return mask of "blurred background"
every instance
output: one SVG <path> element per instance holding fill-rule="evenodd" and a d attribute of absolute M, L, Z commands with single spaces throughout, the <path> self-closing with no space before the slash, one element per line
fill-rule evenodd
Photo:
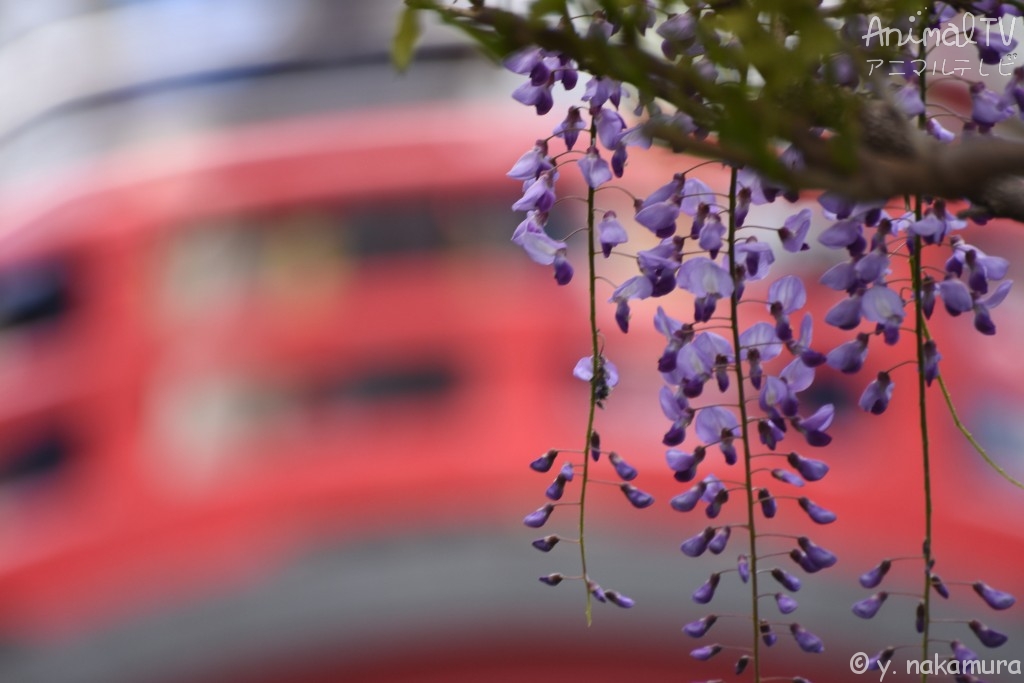
<path fill-rule="evenodd" d="M 705 526 L 703 515 L 681 516 L 664 503 L 683 489 L 666 470 L 654 359 L 664 344 L 648 324 L 657 303 L 637 305 L 629 338 L 617 333 L 609 307 L 601 313 L 609 353 L 624 376 L 598 425 L 604 442 L 642 470 L 636 484 L 659 498 L 656 507 L 637 512 L 611 487 L 595 487 L 588 550 L 595 579 L 638 600 L 632 611 L 597 604 L 593 627 L 585 627 L 582 587 L 572 581 L 551 589 L 536 582 L 541 574 L 579 572 L 574 547 L 538 554 L 528 543 L 543 533 L 573 534 L 573 511 L 559 509 L 541 534 L 521 525 L 550 482 L 526 466 L 546 449 L 581 447 L 588 387 L 570 376 L 577 359 L 588 354 L 583 287 L 561 287 L 508 241 L 520 218 L 509 209 L 521 189 L 503 174 L 554 125 L 508 99 L 519 78 L 503 74 L 450 32 L 432 27 L 407 74 L 395 74 L 387 55 L 399 1 L 360 0 L 0 0 L 0 631 L 0 679 L 6 683 L 682 680 L 726 675 L 735 657 L 695 666 L 682 625 L 705 614 L 688 597 L 723 558 L 685 559 L 677 544 Z M 867 421 L 843 412 L 823 457 L 834 472 L 807 494 L 841 515 L 835 525 L 811 529 L 799 511 L 783 508 L 776 530 L 807 534 L 842 557 L 836 568 L 805 581 L 798 618 L 827 642 L 826 655 L 802 655 L 784 633 L 770 660 L 779 673 L 839 682 L 851 654 L 913 641 L 913 599 L 892 599 L 873 623 L 842 615 L 864 592 L 854 578 L 883 558 L 918 553 L 922 531 L 914 405 L 901 393 L 887 414 Z M 946 581 L 981 579 L 1021 595 L 1024 495 L 994 475 L 962 442 L 936 399 L 937 556 Z M 1024 479 L 1020 339 L 1024 338 L 1024 299 L 1015 291 L 996 313 L 1000 336 L 980 340 L 965 319 L 935 323 L 964 420 L 1009 473 Z M 871 355 L 871 368 L 854 380 L 823 370 L 805 404 L 854 407 L 868 376 L 905 358 L 905 347 Z M 991 616 L 968 587 L 956 586 L 942 618 L 980 618 L 1013 637 L 998 656 L 1024 658 L 1024 628 L 1017 609 Z M 641 197 L 692 163 L 655 153 L 629 167 L 630 189 Z M 969 239 L 991 253 L 1022 256 L 1020 228 L 994 225 Z M 582 213 L 569 204 L 548 225 L 559 236 L 579 227 Z M 919 566 L 894 568 L 892 590 L 919 591 Z M 715 638 L 743 642 L 742 623 L 723 618 Z M 718 614 L 746 609 L 727 588 L 713 606 Z M 812 279 L 835 257 L 824 252 L 801 265 Z M 815 345 L 827 351 L 846 337 L 822 328 Z M 796 209 L 772 205 L 758 219 L 777 223 Z M 958 637 L 981 650 L 966 628 L 952 624 L 939 637 Z M 821 294 L 810 306 L 818 320 L 834 300 Z M 607 274 L 621 281 L 633 267 L 625 258 Z M 584 249 L 575 243 L 570 254 L 581 271 Z M 626 216 L 631 204 L 609 199 Z"/>

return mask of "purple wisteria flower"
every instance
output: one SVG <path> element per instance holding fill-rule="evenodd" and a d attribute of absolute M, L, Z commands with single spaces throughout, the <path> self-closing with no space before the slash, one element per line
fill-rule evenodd
<path fill-rule="evenodd" d="M 511 206 L 514 211 L 528 211 L 548 212 L 554 204 L 556 196 L 554 190 L 554 183 L 557 172 L 553 169 L 541 173 L 534 181 L 527 181 L 523 196 Z"/>
<path fill-rule="evenodd" d="M 532 541 L 532 546 L 543 552 L 549 552 L 561 539 L 556 535 L 551 535 Z"/>
<path fill-rule="evenodd" d="M 720 581 L 720 573 L 713 573 L 706 582 L 699 587 L 691 596 L 693 600 L 699 604 L 707 604 L 713 599 L 715 591 Z"/>
<path fill-rule="evenodd" d="M 859 333 L 856 338 L 840 345 L 827 354 L 826 363 L 831 367 L 845 373 L 851 374 L 859 372 L 866 358 L 870 335 L 866 333 Z"/>
<path fill-rule="evenodd" d="M 803 508 L 808 515 L 815 523 L 822 524 L 829 524 L 835 521 L 837 517 L 835 513 L 828 510 L 816 504 L 805 497 L 800 497 L 798 500 L 800 507 Z"/>
<path fill-rule="evenodd" d="M 987 88 L 984 83 L 979 81 L 971 84 L 969 91 L 972 103 L 971 120 L 978 125 L 981 132 L 985 132 L 997 123 L 1013 116 L 1012 104 Z"/>
<path fill-rule="evenodd" d="M 526 516 L 523 521 L 525 525 L 534 528 L 538 528 L 544 525 L 547 521 L 554 509 L 553 505 L 549 503 Z"/>
<path fill-rule="evenodd" d="M 970 661 L 974 661 L 979 659 L 977 654 L 972 650 L 964 645 L 961 641 L 953 639 L 950 644 L 955 659 L 962 663 Z"/>
<path fill-rule="evenodd" d="M 634 606 L 635 602 L 633 599 L 614 590 L 607 590 L 603 592 L 608 601 L 622 608 L 630 608 Z"/>
<path fill-rule="evenodd" d="M 1009 593 L 995 589 L 982 582 L 979 581 L 972 584 L 972 587 L 979 596 L 992 608 L 998 610 L 1005 610 L 1015 604 L 1015 598 Z"/>
<path fill-rule="evenodd" d="M 877 587 L 891 568 L 891 560 L 885 559 L 878 564 L 877 566 L 866 572 L 859 577 L 859 582 L 861 586 L 867 589 L 871 589 Z"/>
<path fill-rule="evenodd" d="M 707 444 L 718 443 L 727 463 L 731 465 L 737 463 L 737 453 L 732 443 L 734 438 L 740 435 L 738 420 L 731 410 L 720 406 L 711 406 L 699 410 L 695 422 L 695 427 L 698 437 Z"/>
<path fill-rule="evenodd" d="M 790 452 L 787 457 L 787 462 L 795 469 L 799 472 L 802 477 L 808 481 L 817 481 L 823 478 L 829 470 L 828 465 L 824 462 L 804 457 L 794 452 Z"/>
<path fill-rule="evenodd" d="M 804 436 L 809 446 L 822 447 L 831 443 L 832 437 L 826 433 L 834 417 L 834 405 L 826 404 L 809 417 L 805 418 L 793 418 L 792 423 L 794 428 Z M 814 481 L 802 471 L 800 472 L 809 480 Z"/>
<path fill-rule="evenodd" d="M 718 616 L 711 614 L 687 624 L 682 628 L 683 632 L 694 638 L 699 638 L 704 636 L 717 621 Z"/>
<path fill-rule="evenodd" d="M 995 325 L 991 318 L 989 311 L 1000 304 L 1006 298 L 1013 281 L 1004 281 L 999 286 L 990 296 L 976 300 L 973 307 L 974 311 L 974 327 L 983 334 L 990 335 L 994 335 L 996 331 Z"/>
<path fill-rule="evenodd" d="M 977 620 L 970 620 L 968 625 L 978 638 L 983 645 L 990 648 L 998 647 L 1002 645 L 1008 640 L 1007 636 L 995 630 L 990 628 Z"/>
<path fill-rule="evenodd" d="M 581 115 L 579 107 L 569 107 L 567 116 L 563 121 L 559 123 L 553 131 L 553 136 L 562 138 L 565 143 L 567 150 L 572 150 L 581 132 L 586 130 L 586 125 Z"/>
<path fill-rule="evenodd" d="M 809 249 L 806 239 L 811 226 L 811 213 L 809 209 L 805 208 L 797 213 L 786 218 L 782 228 L 778 230 L 779 237 L 783 247 L 786 251 L 794 253 Z"/>
<path fill-rule="evenodd" d="M 776 333 L 779 339 L 786 342 L 793 337 L 788 318 L 788 314 L 805 307 L 807 300 L 806 290 L 800 278 L 794 275 L 786 275 L 771 284 L 768 294 L 768 311 L 776 321 Z"/>
<path fill-rule="evenodd" d="M 774 595 L 780 613 L 785 614 L 789 614 L 795 611 L 798 607 L 797 601 L 789 595 L 780 592 Z"/>
<path fill-rule="evenodd" d="M 837 558 L 833 553 L 815 544 L 806 537 L 799 537 L 798 544 L 813 564 L 821 568 L 828 568 L 836 564 Z"/>
<path fill-rule="evenodd" d="M 546 141 L 538 140 L 533 148 L 521 156 L 506 175 L 515 180 L 530 181 L 536 178 L 543 172 L 550 171 L 555 167 L 548 155 L 548 147 Z"/>
<path fill-rule="evenodd" d="M 621 484 L 620 487 L 629 502 L 635 507 L 641 509 L 651 506 L 655 502 L 653 496 L 642 491 L 630 484 Z"/>
<path fill-rule="evenodd" d="M 824 651 L 824 645 L 821 639 L 798 624 L 795 623 L 790 625 L 790 630 L 794 637 L 799 647 L 804 651 L 810 653 L 820 653 Z"/>
<path fill-rule="evenodd" d="M 905 317 L 904 303 L 898 294 L 887 287 L 876 285 L 866 291 L 861 300 L 862 315 L 869 321 L 877 323 L 883 332 L 883 337 L 886 343 L 892 345 L 898 341 L 900 327 Z"/>
<path fill-rule="evenodd" d="M 691 657 L 704 661 L 708 660 L 723 650 L 720 644 L 713 644 L 701 647 L 695 649 L 690 652 Z"/>
<path fill-rule="evenodd" d="M 865 619 L 869 619 L 875 616 L 888 597 L 888 593 L 884 591 L 880 591 L 854 604 L 852 608 L 853 613 L 857 616 Z"/>
<path fill-rule="evenodd" d="M 708 549 L 708 545 L 715 535 L 715 527 L 708 526 L 702 531 L 682 543 L 680 547 L 681 551 L 686 555 L 690 557 L 699 557 Z"/>
<path fill-rule="evenodd" d="M 801 583 L 798 578 L 779 568 L 774 568 L 771 572 L 772 577 L 787 589 L 792 592 L 798 592 L 801 587 Z"/>
<path fill-rule="evenodd" d="M 577 162 L 584 179 L 590 188 L 596 188 L 612 179 L 612 172 L 606 160 L 602 159 L 596 147 L 592 145 L 581 159 Z"/>
<path fill-rule="evenodd" d="M 597 225 L 598 239 L 601 245 L 602 251 L 605 258 L 609 257 L 613 248 L 628 241 L 628 236 L 627 232 L 617 218 L 616 212 L 612 211 L 608 211 L 603 214 L 602 219 Z"/>
<path fill-rule="evenodd" d="M 624 282 L 614 290 L 609 302 L 616 303 L 615 319 L 617 324 L 623 333 L 628 333 L 631 314 L 628 302 L 633 299 L 644 299 L 653 295 L 653 285 L 650 279 L 642 275 L 635 276 Z M 611 248 L 609 245 L 608 251 L 610 255 Z M 601 242 L 603 250 L 605 243 Z"/>
<path fill-rule="evenodd" d="M 694 295 L 695 299 L 695 307 L 694 320 L 698 322 L 706 322 L 713 314 L 718 300 L 733 295 L 733 280 L 727 271 L 709 258 L 698 256 L 687 259 L 679 268 L 676 279 L 678 286 Z"/>
<path fill-rule="evenodd" d="M 876 415 L 883 413 L 887 409 L 893 393 L 894 384 L 887 372 L 879 372 L 877 378 L 869 384 L 859 399 L 859 406 L 864 410 Z"/>

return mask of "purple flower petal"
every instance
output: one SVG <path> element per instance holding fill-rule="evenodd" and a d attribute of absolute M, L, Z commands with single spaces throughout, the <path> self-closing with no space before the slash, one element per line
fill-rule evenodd
<path fill-rule="evenodd" d="M 861 296 L 854 296 L 843 300 L 834 305 L 826 314 L 825 321 L 828 324 L 843 330 L 850 330 L 855 328 L 860 324 L 862 307 L 861 300 Z"/>
<path fill-rule="evenodd" d="M 694 649 L 690 652 L 690 656 L 696 659 L 703 661 L 709 660 L 711 658 L 722 650 L 721 646 L 717 644 L 713 644 Z"/>
<path fill-rule="evenodd" d="M 827 568 L 836 564 L 837 558 L 834 554 L 810 541 L 807 537 L 801 537 L 797 539 L 799 545 L 814 564 L 821 568 Z"/>
<path fill-rule="evenodd" d="M 687 624 L 682 628 L 683 632 L 691 637 L 696 638 L 703 637 L 716 622 L 718 618 L 716 615 L 712 614 Z"/>
<path fill-rule="evenodd" d="M 613 211 L 606 211 L 603 216 L 597 227 L 599 241 L 602 247 L 603 255 L 607 258 L 610 254 L 613 247 L 628 241 L 628 235 L 626 230 L 617 219 L 617 214 Z M 645 278 L 632 278 L 639 281 L 648 282 Z M 612 299 L 616 299 L 614 293 Z M 634 298 L 643 298 L 641 297 L 631 297 Z"/>
<path fill-rule="evenodd" d="M 776 568 L 771 570 L 772 577 L 787 589 L 792 592 L 798 592 L 801 587 L 801 583 L 799 579 L 791 574 L 780 568 Z"/>
<path fill-rule="evenodd" d="M 715 590 L 720 582 L 720 573 L 713 573 L 706 582 L 699 587 L 692 595 L 692 599 L 699 604 L 706 604 L 713 599 Z"/>
<path fill-rule="evenodd" d="M 806 290 L 800 278 L 794 275 L 786 275 L 772 283 L 769 289 L 768 300 L 770 304 L 777 304 L 781 309 L 783 313 L 791 313 L 804 307 L 807 301 Z"/>
<path fill-rule="evenodd" d="M 740 578 L 743 583 L 748 583 L 750 576 L 749 561 L 747 556 L 742 554 L 738 556 L 737 567 L 737 571 Z"/>
<path fill-rule="evenodd" d="M 859 577 L 859 582 L 861 586 L 867 589 L 871 589 L 878 586 L 891 567 L 891 560 L 885 559 L 878 565 Z"/>
<path fill-rule="evenodd" d="M 543 552 L 549 552 L 561 539 L 556 535 L 550 535 L 542 538 L 532 541 L 532 546 Z"/>
<path fill-rule="evenodd" d="M 970 661 L 976 661 L 979 659 L 977 654 L 972 650 L 964 645 L 960 640 L 954 640 L 950 643 L 955 659 L 962 663 Z"/>
<path fill-rule="evenodd" d="M 613 590 L 608 590 L 604 592 L 604 594 L 607 600 L 620 607 L 625 608 L 630 608 L 635 605 L 635 601 L 627 596 Z"/>
<path fill-rule="evenodd" d="M 972 584 L 973 590 L 992 608 L 998 610 L 1005 610 L 1012 606 L 1015 602 L 1015 597 L 1006 592 L 995 589 L 982 582 L 979 581 Z"/>
<path fill-rule="evenodd" d="M 699 438 L 706 443 L 714 443 L 719 441 L 724 433 L 730 433 L 734 436 L 739 436 L 739 425 L 736 417 L 729 409 L 719 406 L 711 406 L 698 411 L 695 423 L 695 427 Z"/>
<path fill-rule="evenodd" d="M 806 630 L 798 624 L 795 623 L 790 625 L 790 629 L 799 647 L 804 651 L 810 653 L 821 653 L 824 649 L 824 645 L 821 639 L 812 633 Z"/>
<path fill-rule="evenodd" d="M 536 471 L 544 473 L 549 471 L 553 465 L 555 459 L 558 454 L 558 450 L 550 450 L 530 463 L 530 468 Z"/>
<path fill-rule="evenodd" d="M 864 619 L 869 619 L 875 616 L 888 597 L 888 593 L 884 591 L 880 591 L 870 596 L 855 603 L 852 608 L 853 613 L 857 616 Z"/>
<path fill-rule="evenodd" d="M 686 555 L 690 557 L 700 557 L 707 549 L 709 543 L 715 535 L 715 529 L 709 525 L 701 532 L 683 542 L 680 547 L 681 551 Z"/>
<path fill-rule="evenodd" d="M 823 478 L 829 470 L 828 465 L 821 461 L 808 458 L 802 456 L 792 451 L 787 457 L 787 462 L 799 472 L 802 477 L 808 481 L 817 481 Z"/>
<path fill-rule="evenodd" d="M 609 460 L 619 477 L 625 481 L 631 481 L 637 477 L 638 473 L 636 469 L 624 461 L 618 453 L 613 451 L 609 453 Z"/>
<path fill-rule="evenodd" d="M 577 162 L 584 179 L 590 188 L 596 188 L 606 182 L 611 180 L 613 176 L 607 161 L 603 160 L 595 146 L 591 146 L 583 157 Z"/>
<path fill-rule="evenodd" d="M 654 503 L 654 497 L 644 492 L 629 484 L 621 484 L 620 488 L 631 504 L 635 507 L 640 509 L 648 507 Z"/>
<path fill-rule="evenodd" d="M 553 573 L 548 575 L 539 577 L 540 581 L 548 585 L 553 586 L 557 585 L 563 581 L 565 577 L 559 573 Z"/>
<path fill-rule="evenodd" d="M 976 620 L 971 620 L 968 624 L 971 629 L 979 639 L 985 647 L 993 648 L 1001 646 L 1008 640 L 1007 636 L 990 628 L 984 624 Z"/>
<path fill-rule="evenodd" d="M 538 528 L 544 525 L 555 508 L 550 503 L 529 514 L 524 518 L 523 522 L 527 527 Z"/>
<path fill-rule="evenodd" d="M 828 524 L 833 522 L 837 519 L 835 513 L 819 506 L 805 497 L 798 498 L 798 503 L 806 511 L 808 515 L 815 523 L 822 524 Z"/>
<path fill-rule="evenodd" d="M 876 415 L 882 414 L 887 409 L 892 397 L 894 385 L 888 373 L 884 372 L 879 372 L 877 378 L 869 384 L 859 399 L 859 406 L 864 410 Z"/>
<path fill-rule="evenodd" d="M 676 230 L 676 221 L 680 211 L 679 199 L 670 199 L 655 203 L 640 209 L 635 216 L 636 222 L 647 228 L 657 236 L 663 238 L 673 235 Z"/>
<path fill-rule="evenodd" d="M 806 239 L 811 223 L 811 211 L 806 208 L 785 219 L 784 225 L 779 231 L 779 236 L 784 249 L 789 252 L 795 253 L 807 249 Z"/>
<path fill-rule="evenodd" d="M 784 593 L 776 593 L 774 597 L 775 597 L 779 611 L 783 614 L 790 614 L 798 608 L 798 604 L 796 600 L 790 596 Z"/>
<path fill-rule="evenodd" d="M 727 526 L 719 528 L 712 539 L 708 544 L 708 550 L 713 554 L 721 554 L 724 550 L 727 544 L 731 534 L 731 529 Z"/>
<path fill-rule="evenodd" d="M 867 355 L 867 349 L 870 336 L 866 333 L 859 333 L 855 339 L 844 343 L 829 352 L 826 356 L 826 363 L 831 367 L 844 373 L 851 374 L 857 373 L 862 367 Z"/>
<path fill-rule="evenodd" d="M 803 487 L 805 484 L 804 480 L 796 474 L 780 468 L 776 468 L 771 471 L 771 475 L 778 480 L 792 485 L 798 487 Z"/>

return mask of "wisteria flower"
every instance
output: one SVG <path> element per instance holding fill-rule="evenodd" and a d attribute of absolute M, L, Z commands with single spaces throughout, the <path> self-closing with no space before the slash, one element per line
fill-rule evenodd
<path fill-rule="evenodd" d="M 677 274 L 676 280 L 679 287 L 688 291 L 696 297 L 694 319 L 698 322 L 706 322 L 713 315 L 717 300 L 731 296 L 733 292 L 733 282 L 728 272 L 709 258 L 698 256 L 686 260 L 680 267 Z"/>
<path fill-rule="evenodd" d="M 610 181 L 613 177 L 607 161 L 602 159 L 596 147 L 590 146 L 583 157 L 577 162 L 584 179 L 590 188 L 596 188 L 606 182 Z"/>
<path fill-rule="evenodd" d="M 511 206 L 514 211 L 533 211 L 548 212 L 555 203 L 554 181 L 555 173 L 553 169 L 541 173 L 539 177 L 527 186 L 522 197 Z"/>
<path fill-rule="evenodd" d="M 969 90 L 972 103 L 971 119 L 984 131 L 1001 121 L 1011 117 L 1013 113 L 1010 103 L 986 87 L 984 83 L 979 81 L 971 84 Z"/>
<path fill-rule="evenodd" d="M 567 115 L 565 119 L 557 125 L 553 132 L 553 136 L 562 138 L 565 143 L 567 150 L 572 150 L 581 132 L 586 130 L 586 125 L 580 113 L 580 107 L 570 107 Z"/>
<path fill-rule="evenodd" d="M 824 651 L 824 645 L 821 639 L 798 624 L 795 623 L 790 625 L 790 629 L 799 647 L 804 651 L 810 653 L 819 653 Z"/>
<path fill-rule="evenodd" d="M 694 638 L 699 638 L 704 636 L 717 621 L 718 617 L 713 614 L 686 624 L 682 629 L 684 633 Z"/>
<path fill-rule="evenodd" d="M 904 302 L 896 292 L 884 286 L 875 285 L 866 291 L 861 300 L 862 315 L 869 321 L 877 323 L 883 330 L 883 337 L 886 343 L 892 345 L 898 341 L 900 327 L 905 317 Z"/>
<path fill-rule="evenodd" d="M 998 610 L 1005 610 L 1015 604 L 1015 598 L 1009 593 L 995 589 L 982 582 L 979 581 L 972 584 L 972 587 L 979 596 L 992 608 Z"/>
<path fill-rule="evenodd" d="M 633 299 L 644 299 L 652 296 L 654 289 L 650 279 L 640 275 L 630 278 L 615 289 L 609 301 L 616 303 L 615 319 L 623 333 L 628 333 L 630 316 L 629 301 Z M 610 254 L 611 247 L 609 245 L 608 250 Z M 614 233 L 610 238 L 615 239 Z M 604 248 L 604 241 L 601 248 Z"/>
<path fill-rule="evenodd" d="M 875 616 L 888 597 L 888 593 L 884 591 L 880 591 L 854 604 L 852 608 L 853 613 L 857 616 L 865 619 L 869 619 Z"/>
<path fill-rule="evenodd" d="M 509 178 L 525 181 L 534 179 L 542 172 L 550 170 L 555 166 L 548 157 L 548 150 L 547 143 L 542 140 L 538 140 L 534 147 L 529 151 L 523 154 L 506 174 Z"/>
<path fill-rule="evenodd" d="M 1013 282 L 1008 280 L 1001 283 L 997 289 L 990 296 L 976 300 L 973 307 L 974 311 L 974 327 L 980 332 L 987 335 L 994 335 L 996 330 L 994 322 L 991 319 L 989 311 L 1000 304 L 1005 299 Z"/>
<path fill-rule="evenodd" d="M 995 630 L 990 628 L 977 620 L 971 620 L 968 624 L 969 628 L 973 631 L 983 645 L 990 648 L 998 647 L 1004 644 L 1008 640 L 1007 636 Z"/>
<path fill-rule="evenodd" d="M 877 378 L 869 384 L 859 399 L 859 406 L 864 410 L 876 415 L 883 413 L 887 409 L 893 393 L 894 384 L 887 372 L 879 372 Z"/>
<path fill-rule="evenodd" d="M 794 253 L 809 249 L 806 239 L 811 226 L 811 213 L 809 209 L 805 208 L 797 213 L 786 218 L 782 228 L 779 229 L 778 234 L 783 247 L 786 251 Z"/>
<path fill-rule="evenodd" d="M 877 566 L 866 572 L 859 577 L 859 582 L 862 587 L 869 589 L 877 587 L 891 568 L 891 561 L 887 559 L 880 562 Z"/>
<path fill-rule="evenodd" d="M 793 427 L 804 436 L 809 445 L 819 447 L 828 445 L 833 438 L 825 432 L 831 424 L 834 417 L 834 405 L 826 404 L 809 417 L 805 418 L 793 418 Z M 814 480 L 804 474 L 806 479 Z"/>

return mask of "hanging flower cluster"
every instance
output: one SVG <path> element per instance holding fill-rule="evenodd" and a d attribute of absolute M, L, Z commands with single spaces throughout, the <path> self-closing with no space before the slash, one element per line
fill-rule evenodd
<path fill-rule="evenodd" d="M 709 605 L 724 585 L 750 592 L 749 643 L 703 643 L 689 652 L 696 660 L 709 660 L 727 651 L 737 652 L 733 670 L 761 679 L 765 649 L 775 646 L 783 630 L 804 653 L 821 653 L 826 646 L 812 631 L 793 619 L 804 576 L 835 566 L 838 557 L 806 535 L 778 533 L 780 513 L 798 508 L 814 525 L 832 524 L 837 515 L 801 490 L 826 476 L 830 467 L 812 452 L 830 444 L 835 407 L 802 400 L 824 366 L 852 376 L 863 371 L 872 345 L 915 345 L 909 360 L 866 379 L 858 406 L 873 415 L 886 412 L 896 391 L 898 366 L 916 368 L 928 534 L 921 552 L 926 582 L 914 614 L 926 655 L 931 645 L 931 592 L 947 599 L 950 587 L 933 570 L 926 392 L 939 377 L 940 345 L 925 327 L 939 304 L 951 316 L 968 315 L 983 336 L 996 333 L 992 312 L 1010 294 L 1009 263 L 968 243 L 962 234 L 970 218 L 979 224 L 1015 205 L 1005 182 L 978 196 L 960 213 L 951 208 L 962 197 L 906 196 L 898 208 L 886 201 L 854 201 L 832 190 L 817 197 L 828 225 L 811 241 L 846 254 L 815 283 L 842 294 L 823 320 L 851 336 L 831 350 L 815 349 L 806 281 L 775 266 L 808 251 L 814 211 L 802 206 L 769 225 L 751 224 L 759 205 L 800 200 L 800 193 L 771 177 L 791 178 L 812 165 L 808 149 L 851 134 L 844 124 L 808 98 L 807 129 L 789 137 L 758 127 L 759 134 L 794 144 L 768 153 L 773 163 L 756 164 L 762 153 L 730 158 L 728 188 L 712 187 L 689 171 L 680 171 L 646 197 L 634 197 L 632 229 L 623 223 L 626 212 L 597 207 L 596 196 L 626 172 L 630 151 L 651 146 L 653 134 L 681 148 L 709 149 L 702 144 L 717 138 L 721 150 L 745 136 L 736 129 L 763 124 L 735 106 L 751 74 L 778 86 L 775 63 L 752 64 L 757 55 L 740 43 L 741 35 L 732 3 L 631 1 L 620 4 L 533 3 L 520 32 L 540 31 L 545 48 L 527 44 L 504 58 L 504 67 L 525 78 L 511 97 L 544 116 L 553 110 L 558 90 L 572 91 L 585 79 L 579 99 L 513 166 L 507 176 L 522 183 L 522 195 L 511 208 L 524 214 L 511 239 L 535 262 L 552 267 L 559 286 L 574 281 L 569 238 L 585 234 L 586 278 L 590 293 L 590 351 L 571 372 L 590 387 L 590 413 L 581 450 L 549 450 L 530 465 L 546 474 L 562 463 L 546 492 L 548 502 L 524 518 L 527 527 L 542 528 L 560 505 L 579 507 L 579 535 L 572 539 L 548 534 L 532 544 L 547 553 L 563 540 L 579 544 L 583 569 L 579 575 L 549 574 L 539 579 L 550 586 L 571 578 L 583 581 L 589 599 L 630 607 L 633 600 L 597 585 L 587 570 L 583 536 L 587 485 L 606 483 L 590 475 L 604 455 L 626 500 L 637 509 L 654 505 L 654 498 L 632 484 L 639 472 L 618 454 L 604 449 L 594 423 L 619 378 L 596 322 L 598 263 L 619 254 L 634 259 L 636 272 L 614 284 L 608 300 L 621 333 L 630 332 L 636 301 L 660 299 L 652 325 L 665 338 L 655 365 L 663 382 L 657 398 L 667 423 L 662 437 L 666 462 L 676 482 L 688 485 L 668 502 L 676 512 L 703 511 L 706 521 L 679 546 L 687 557 L 725 554 L 734 535 L 744 537 L 735 561 L 713 572 L 690 596 L 697 605 Z M 822 25 L 832 27 L 850 49 L 809 59 L 799 30 L 758 15 L 798 66 L 803 79 L 761 91 L 771 99 L 790 88 L 859 98 L 858 131 L 863 149 L 893 162 L 916 155 L 923 141 L 942 148 L 956 139 L 927 100 L 927 73 L 913 66 L 929 56 L 923 41 L 901 43 L 904 59 L 888 81 L 869 77 L 858 56 L 878 47 L 867 16 L 820 3 Z M 983 82 L 964 83 L 972 108 L 962 119 L 963 136 L 995 138 L 998 124 L 1024 112 L 1024 72 L 1016 69 L 1000 95 Z M 908 35 L 949 23 L 963 10 L 991 20 L 1024 14 L 1015 2 L 932 3 L 898 24 Z M 557 186 L 564 173 L 578 173 L 586 189 L 586 227 L 566 236 L 550 235 L 547 219 L 559 200 Z M 640 45 L 651 50 L 629 53 L 648 67 L 646 86 L 635 90 L 607 75 L 607 55 Z M 1005 65 L 1017 44 L 990 31 L 974 42 L 980 63 Z M 486 14 L 484 0 L 472 0 L 468 9 L 447 16 L 512 35 L 508 13 Z M 855 616 L 869 620 L 902 591 L 878 590 L 852 606 Z M 966 583 L 994 610 L 1010 609 L 1015 598 L 980 581 Z M 689 622 L 681 630 L 692 639 L 703 639 L 725 615 L 710 613 Z M 985 647 L 998 647 L 1007 636 L 977 620 L 965 623 Z M 864 589 L 876 590 L 896 559 L 887 559 L 859 578 Z M 950 642 L 954 660 L 978 658 L 960 639 Z M 886 665 L 896 650 L 888 646 L 870 660 L 873 668 Z M 569 502 L 562 500 L 577 482 L 579 495 Z M 549 40 L 546 31 L 562 31 L 564 40 Z M 620 107 L 635 98 L 632 116 Z M 940 250 L 943 266 L 929 265 Z"/>

